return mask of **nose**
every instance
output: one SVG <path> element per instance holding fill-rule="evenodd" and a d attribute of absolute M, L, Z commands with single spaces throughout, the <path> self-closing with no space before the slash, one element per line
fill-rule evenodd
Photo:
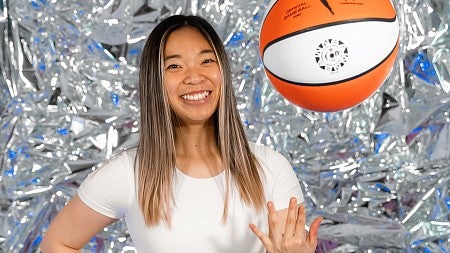
<path fill-rule="evenodd" d="M 201 70 L 202 69 L 200 69 L 196 67 L 191 67 L 186 70 L 186 75 L 184 79 L 184 82 L 187 84 L 197 84 L 202 83 L 205 79 L 205 77 Z"/>

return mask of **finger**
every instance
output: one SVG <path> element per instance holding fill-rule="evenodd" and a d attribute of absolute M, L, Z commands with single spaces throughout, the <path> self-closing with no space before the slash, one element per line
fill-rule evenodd
<path fill-rule="evenodd" d="M 270 215 L 270 214 L 269 210 L 267 215 L 268 217 L 269 234 L 269 238 L 273 238 L 273 231 L 274 225 L 272 219 Z M 269 203 L 268 201 L 267 206 L 268 210 L 270 209 L 269 206 L 270 201 Z"/>
<path fill-rule="evenodd" d="M 311 246 L 315 247 L 317 244 L 317 239 L 319 227 L 323 219 L 321 216 L 318 216 L 313 222 L 310 227 L 309 233 L 307 239 L 307 243 Z"/>
<path fill-rule="evenodd" d="M 294 234 L 296 228 L 297 214 L 298 210 L 297 201 L 295 197 L 292 197 L 290 200 L 289 204 L 288 211 L 286 219 L 286 223 L 284 233 L 284 238 L 291 238 L 295 235 Z"/>
<path fill-rule="evenodd" d="M 275 209 L 273 202 L 269 201 L 267 205 L 268 209 L 269 219 L 269 237 L 273 239 L 276 244 L 280 243 L 282 238 L 282 233 L 283 231 L 281 227 L 279 226 L 278 215 Z"/>
<path fill-rule="evenodd" d="M 300 205 L 298 209 L 297 219 L 295 229 L 295 236 L 296 238 L 301 240 L 304 241 L 306 240 L 305 227 L 305 221 L 306 213 L 304 205 Z"/>
<path fill-rule="evenodd" d="M 265 234 L 255 225 L 251 223 L 250 222 L 249 227 L 251 230 L 259 239 L 263 244 L 265 247 L 267 251 L 271 252 L 272 250 L 272 243 L 269 237 Z"/>

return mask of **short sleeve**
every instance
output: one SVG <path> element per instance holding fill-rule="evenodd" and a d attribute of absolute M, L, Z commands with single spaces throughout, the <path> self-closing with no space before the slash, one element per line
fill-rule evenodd
<path fill-rule="evenodd" d="M 285 157 L 278 153 L 274 152 L 275 154 L 269 159 L 273 160 L 274 167 L 277 167 L 276 170 L 273 192 L 273 201 L 276 208 L 278 210 L 286 208 L 289 206 L 289 201 L 291 197 L 296 197 L 298 203 L 304 202 L 304 200 L 299 181 L 290 163 Z"/>
<path fill-rule="evenodd" d="M 273 202 L 277 211 L 278 210 L 288 208 L 290 197 L 296 197 L 298 203 L 304 202 L 304 198 L 302 192 L 299 181 L 289 161 L 281 154 L 266 147 L 260 147 L 261 151 L 255 153 L 256 155 L 260 154 L 260 159 L 265 172 L 266 183 L 265 188 L 267 198 Z"/>
<path fill-rule="evenodd" d="M 126 213 L 130 205 L 134 192 L 134 174 L 132 164 L 126 152 L 122 152 L 122 153 L 108 161 L 99 168 L 89 174 L 79 187 L 78 191 L 78 195 L 84 203 L 94 210 L 108 217 L 118 219 L 122 218 Z"/>

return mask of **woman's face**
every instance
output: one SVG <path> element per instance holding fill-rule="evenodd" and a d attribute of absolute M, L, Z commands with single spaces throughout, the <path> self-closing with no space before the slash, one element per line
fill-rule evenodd
<path fill-rule="evenodd" d="M 164 52 L 164 84 L 168 97 L 169 103 L 172 109 L 178 117 L 183 123 L 188 125 L 203 124 L 208 121 L 217 109 L 221 89 L 223 80 L 218 61 L 213 49 L 209 43 L 197 29 L 188 27 L 174 31 L 169 35 Z"/>

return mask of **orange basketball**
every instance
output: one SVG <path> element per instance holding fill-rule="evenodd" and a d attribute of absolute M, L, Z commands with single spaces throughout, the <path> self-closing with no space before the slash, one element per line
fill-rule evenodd
<path fill-rule="evenodd" d="M 343 110 L 359 104 L 369 97 L 383 84 L 390 72 L 397 56 L 399 41 L 399 27 L 394 7 L 389 0 L 304 0 L 300 1 L 284 0 L 278 0 L 270 3 L 260 31 L 260 52 L 266 73 L 270 81 L 280 94 L 293 103 L 305 109 L 322 112 L 329 112 Z"/>

